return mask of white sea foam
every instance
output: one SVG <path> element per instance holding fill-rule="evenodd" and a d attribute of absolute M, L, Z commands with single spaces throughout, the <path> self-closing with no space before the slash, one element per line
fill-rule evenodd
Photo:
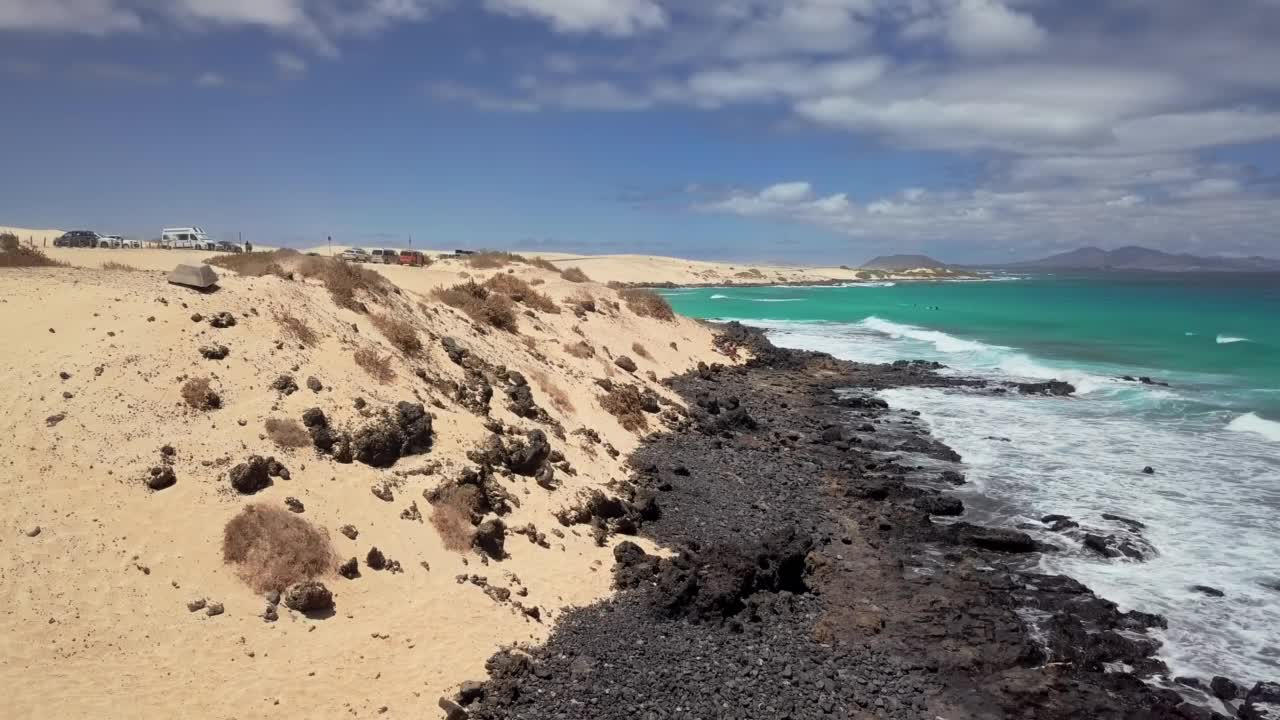
<path fill-rule="evenodd" d="M 1114 374 L 1137 373 L 1138 368 L 1094 368 L 1040 359 L 1018 349 L 963 339 L 935 330 L 870 318 L 859 323 L 746 321 L 766 328 L 777 345 L 827 352 L 844 359 L 871 362 L 921 358 L 941 360 L 960 374 L 1002 378 L 1061 378 L 1078 386 L 1076 400 L 997 396 L 979 390 L 895 389 L 882 393 L 892 406 L 920 410 L 934 433 L 964 456 L 969 484 L 961 488 L 971 521 L 1015 525 L 1051 513 L 1066 513 L 1096 532 L 1116 532 L 1100 513 L 1111 512 L 1141 520 L 1159 556 L 1144 563 L 1114 563 L 1094 556 L 1059 535 L 1045 532 L 1038 539 L 1063 545 L 1067 551 L 1044 556 L 1045 571 L 1070 574 L 1123 607 L 1164 614 L 1171 624 L 1161 635 L 1163 657 L 1175 674 L 1208 677 L 1219 674 L 1251 682 L 1280 675 L 1274 648 L 1280 647 L 1280 604 L 1274 591 L 1261 584 L 1280 578 L 1280 533 L 1271 516 L 1280 505 L 1280 468 L 1274 444 L 1280 437 L 1280 423 L 1255 415 L 1212 410 L 1185 394 L 1192 385 L 1171 389 L 1113 380 Z M 1197 583 L 1221 588 L 1226 598 L 1208 598 L 1188 589 Z M 1140 472 L 1148 463 L 1157 469 L 1154 477 Z"/>
<path fill-rule="evenodd" d="M 771 303 L 803 302 L 805 298 L 781 298 L 777 299 L 769 298 L 760 298 L 758 299 L 753 299 L 752 302 Z"/>
<path fill-rule="evenodd" d="M 1231 344 L 1243 342 L 1249 342 L 1251 341 L 1247 338 L 1219 334 L 1216 339 L 1217 344 Z"/>
<path fill-rule="evenodd" d="M 981 352 L 992 347 L 979 342 L 961 339 L 943 332 L 921 328 L 914 326 L 896 323 L 872 316 L 858 323 L 862 327 L 882 333 L 894 339 L 905 338 L 931 344 L 938 352 L 949 353 Z"/>
<path fill-rule="evenodd" d="M 1280 442 L 1280 422 L 1268 420 L 1259 416 L 1255 413 L 1249 413 L 1233 419 L 1226 427 L 1227 431 L 1249 433 L 1259 435 L 1273 442 Z"/>
<path fill-rule="evenodd" d="M 724 299 L 728 299 L 728 296 L 721 294 L 714 294 L 709 297 L 709 299 L 714 300 Z"/>

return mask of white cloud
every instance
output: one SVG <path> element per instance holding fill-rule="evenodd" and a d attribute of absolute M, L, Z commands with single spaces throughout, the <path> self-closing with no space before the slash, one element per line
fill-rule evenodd
<path fill-rule="evenodd" d="M 289 77 L 296 77 L 306 73 L 308 66 L 307 62 L 300 57 L 292 53 L 283 51 L 279 51 L 274 54 L 272 59 L 278 71 L 282 76 Z"/>
<path fill-rule="evenodd" d="M 795 202 L 808 198 L 811 194 L 811 185 L 806 182 L 789 182 L 772 185 L 760 192 L 760 199 L 770 202 L 778 202 L 782 203 Z"/>
<path fill-rule="evenodd" d="M 39 31 L 70 31 L 93 35 L 104 35 L 118 32 L 135 31 L 142 28 L 142 20 L 136 12 L 120 6 L 115 0 L 3 0 L 0 4 L 0 30 Z"/>
<path fill-rule="evenodd" d="M 1223 197 L 1238 194 L 1241 190 L 1241 185 L 1238 180 L 1227 178 L 1208 178 L 1194 182 L 1186 187 L 1173 191 L 1174 196 L 1186 199 L 1198 199 Z"/>
<path fill-rule="evenodd" d="M 523 16 L 534 17 L 549 22 L 556 31 L 567 33 L 599 32 L 607 35 L 626 36 L 663 27 L 667 25 L 667 15 L 662 6 L 652 0 L 485 0 L 485 7 L 494 12 L 518 17 Z"/>
<path fill-rule="evenodd" d="M 857 7 L 837 0 L 796 0 L 792 2 L 772 3 L 758 16 L 750 19 L 733 29 L 723 43 L 722 51 L 725 56 L 735 58 L 763 58 L 793 53 L 820 54 L 843 53 L 865 45 L 872 36 L 873 27 L 858 16 Z"/>
<path fill-rule="evenodd" d="M 947 15 L 945 34 L 948 42 L 956 51 L 970 55 L 982 55 L 1029 52 L 1040 48 L 1046 42 L 1046 33 L 1030 15 L 1012 10 L 998 0 L 956 0 Z"/>
<path fill-rule="evenodd" d="M 218 73 L 214 72 L 205 72 L 196 79 L 196 86 L 211 88 L 224 86 L 227 83 L 225 77 Z"/>

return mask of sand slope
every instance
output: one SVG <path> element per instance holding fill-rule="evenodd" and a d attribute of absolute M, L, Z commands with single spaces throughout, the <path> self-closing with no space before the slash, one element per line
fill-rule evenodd
<path fill-rule="evenodd" d="M 431 287 L 494 274 L 450 262 L 427 268 L 381 268 L 404 291 L 382 303 L 366 298 L 372 312 L 396 312 L 413 320 L 427 348 L 422 358 L 405 358 L 360 314 L 336 307 L 323 286 L 273 277 L 244 278 L 224 271 L 220 291 L 206 295 L 166 284 L 159 269 L 133 272 L 89 269 L 106 259 L 168 270 L 183 252 L 60 250 L 54 255 L 88 267 L 0 270 L 0 409 L 5 500 L 0 506 L 0 676 L 6 718 L 263 717 L 436 717 L 435 699 L 460 681 L 483 676 L 483 661 L 501 644 L 542 639 L 562 607 L 591 602 L 609 592 L 610 547 L 596 547 L 585 528 L 563 528 L 564 538 L 554 537 L 552 511 L 570 503 L 575 492 L 625 477 L 623 461 L 638 440 L 600 407 L 594 378 L 627 375 L 610 362 L 604 348 L 633 356 L 640 368 L 633 381 L 672 397 L 643 375 L 666 376 L 717 360 L 708 330 L 686 319 L 665 323 L 628 312 L 520 316 L 520 335 L 479 330 L 461 314 L 428 298 Z M 419 367 L 434 379 L 462 380 L 462 370 L 448 360 L 438 338 L 448 335 L 485 360 L 526 374 L 537 402 L 569 432 L 564 439 L 548 437 L 580 473 L 552 493 L 519 476 L 503 483 L 522 505 L 504 520 L 510 528 L 532 523 L 552 541 L 546 550 L 515 534 L 506 538 L 510 559 L 485 565 L 475 553 L 448 552 L 430 523 L 400 518 L 412 502 L 430 516 L 423 493 L 468 465 L 464 455 L 488 437 L 483 420 L 413 373 Z M 318 621 L 284 610 L 275 624 L 259 618 L 266 603 L 221 562 L 222 526 L 249 501 L 281 505 L 287 495 L 303 501 L 303 517 L 327 529 L 340 556 L 361 558 L 361 579 L 323 578 L 337 596 L 337 615 Z M 357 423 L 356 396 L 377 408 L 402 400 L 422 401 L 435 416 L 436 445 L 430 453 L 403 459 L 390 471 L 336 463 L 308 448 L 283 451 L 262 435 L 267 417 L 299 418 L 304 409 L 319 405 L 337 423 Z M 225 470 L 254 453 L 276 456 L 293 474 L 250 499 L 230 491 Z M 485 575 L 494 586 L 529 590 L 524 602 L 542 609 L 542 624 L 454 579 L 463 572 Z M 178 388 L 186 377 L 207 374 L 223 397 L 223 408 L 202 413 L 183 405 Z M 583 292 L 613 298 L 607 287 L 571 284 L 546 271 L 512 266 L 560 301 Z M 395 380 L 382 385 L 354 363 L 353 349 L 367 344 L 394 356 Z M 142 482 L 165 443 L 176 448 L 176 486 L 153 493 Z M 315 348 L 302 347 L 275 322 L 277 312 L 302 317 L 322 338 Z M 404 566 L 402 575 L 367 570 L 362 560 L 374 544 Z M 490 414 L 515 428 L 540 427 L 507 411 L 497 387 Z M 571 431 L 593 427 L 624 455 L 615 459 Z M 189 613 L 185 604 L 196 597 L 224 603 L 225 615 Z M 560 345 L 585 338 L 600 354 L 591 360 L 572 357 Z M 289 372 L 303 389 L 285 397 L 268 386 L 280 374 Z M 210 342 L 226 344 L 231 354 L 223 361 L 202 359 L 197 347 Z M 232 312 L 239 323 L 223 330 L 190 317 Z M 377 499 L 369 486 L 385 479 L 398 484 L 393 503 Z M 570 405 L 553 406 L 547 386 L 563 389 Z M 347 522 L 361 531 L 354 542 L 337 532 Z M 629 347 L 643 342 L 654 359 L 637 358 Z M 303 383 L 311 375 L 325 387 L 314 394 Z"/>

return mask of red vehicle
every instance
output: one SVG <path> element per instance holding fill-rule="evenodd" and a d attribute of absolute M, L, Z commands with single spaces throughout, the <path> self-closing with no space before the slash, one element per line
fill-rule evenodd
<path fill-rule="evenodd" d="M 412 266 L 421 267 L 425 265 L 425 259 L 423 253 L 419 251 L 403 250 L 399 256 L 399 265 L 406 266 Z"/>

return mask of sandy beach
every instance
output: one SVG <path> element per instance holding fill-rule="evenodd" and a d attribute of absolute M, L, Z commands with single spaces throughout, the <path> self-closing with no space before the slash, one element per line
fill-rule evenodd
<path fill-rule="evenodd" d="M 165 270 L 209 255 L 179 251 L 56 249 L 48 253 L 72 267 L 0 269 L 0 323 L 8 340 L 0 354 L 8 494 L 0 519 L 0 585 L 5 589 L 0 681 L 8 690 L 4 717 L 171 717 L 177 699 L 196 717 L 256 717 L 283 711 L 301 717 L 434 717 L 436 700 L 463 680 L 484 676 L 484 660 L 502 646 L 540 641 L 565 608 L 589 604 L 610 593 L 611 547 L 597 545 L 587 527 L 561 527 L 553 513 L 574 504 L 580 492 L 606 489 L 627 475 L 624 463 L 640 437 L 603 408 L 600 380 L 631 384 L 669 403 L 681 402 L 659 382 L 702 363 L 733 362 L 713 349 L 711 332 L 692 320 L 639 317 L 611 289 L 519 263 L 483 271 L 456 260 L 422 268 L 378 267 L 397 289 L 382 296 L 359 294 L 365 313 L 340 307 L 316 280 L 242 276 L 222 269 L 217 292 L 205 293 L 165 283 Z M 303 504 L 302 517 L 329 535 L 339 560 L 358 557 L 362 575 L 352 581 L 328 572 L 320 579 L 336 596 L 335 616 L 316 620 L 280 607 L 276 623 L 262 619 L 265 603 L 220 556 L 224 525 L 250 502 L 282 507 L 289 496 Z M 552 491 L 523 475 L 504 473 L 499 482 L 512 499 L 504 561 L 446 549 L 423 493 L 455 481 L 497 421 L 508 443 L 540 429 L 564 460 Z M 280 448 L 263 431 L 268 418 L 298 420 L 309 407 L 321 408 L 332 425 L 356 426 L 399 401 L 422 403 L 434 418 L 431 451 L 402 458 L 389 468 L 340 463 L 310 447 Z M 526 279 L 553 301 L 556 312 L 519 308 L 515 333 L 484 326 L 431 297 L 434 289 L 502 274 Z M 469 354 L 468 366 L 526 377 L 540 419 L 513 414 L 506 383 L 495 385 L 488 415 L 463 406 L 451 390 L 471 377 L 445 351 L 446 336 Z M 275 456 L 291 476 L 247 497 L 228 487 L 228 472 L 252 455 Z M 407 322 L 424 347 L 411 355 L 395 348 L 370 320 L 389 315 Z M 198 410 L 184 404 L 181 388 L 192 377 L 207 377 L 221 400 L 218 409 Z M 152 492 L 144 482 L 170 445 L 176 485 Z M 355 362 L 353 352 L 363 347 L 387 359 L 392 377 L 379 381 Z M 375 546 L 404 570 L 398 574 L 367 569 L 365 555 Z M 300 318 L 317 338 L 301 344 L 279 318 Z M 223 606 L 220 616 L 187 609 L 197 599 Z M 301 389 L 286 395 L 270 387 L 283 374 Z M 228 348 L 223 360 L 205 359 L 202 346 Z M 230 313 L 234 327 L 211 327 L 217 313 Z M 139 270 L 101 270 L 105 261 L 123 262 Z M 390 502 L 370 491 L 381 484 L 393 488 Z M 613 361 L 629 355 L 636 367 L 629 373 Z M 567 348 L 588 345 L 594 356 L 578 357 Z M 542 545 L 515 532 L 532 526 Z M 339 531 L 347 524 L 359 530 L 353 541 Z M 655 413 L 646 424 L 658 430 L 665 422 Z M 484 576 L 483 586 L 456 578 Z M 573 312 L 590 299 L 595 310 Z"/>

